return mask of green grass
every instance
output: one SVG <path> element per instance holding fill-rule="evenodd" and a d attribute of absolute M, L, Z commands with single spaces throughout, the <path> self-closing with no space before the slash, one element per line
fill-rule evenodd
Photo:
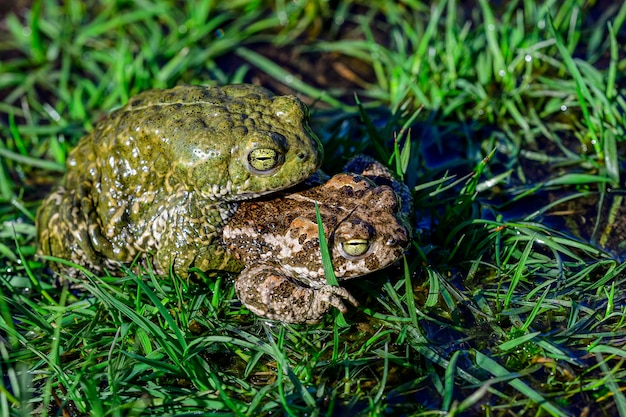
<path fill-rule="evenodd" d="M 0 416 L 43 415 L 390 415 L 626 415 L 625 387 L 626 281 L 622 211 L 626 101 L 624 91 L 626 5 L 593 5 L 580 1 L 548 2 L 510 1 L 496 7 L 482 0 L 469 10 L 453 0 L 425 4 L 416 1 L 396 2 L 279 2 L 268 6 L 258 1 L 209 2 L 103 2 L 92 5 L 41 0 L 0 20 L 0 369 Z M 203 285 L 128 271 L 124 278 L 99 277 L 85 271 L 82 282 L 90 298 L 56 287 L 35 252 L 34 216 L 41 200 L 61 175 L 66 154 L 100 117 L 140 91 L 183 83 L 224 84 L 260 79 L 273 90 L 285 84 L 314 104 L 313 123 L 326 148 L 328 172 L 336 171 L 352 153 L 370 152 L 395 170 L 415 192 L 415 239 L 407 257 L 395 268 L 346 284 L 362 305 L 340 318 L 331 314 L 317 326 L 281 325 L 257 319 L 239 304 L 229 277 L 207 278 Z M 268 54 L 267 50 L 282 50 L 293 62 Z M 327 64 L 312 71 L 294 62 Z"/>

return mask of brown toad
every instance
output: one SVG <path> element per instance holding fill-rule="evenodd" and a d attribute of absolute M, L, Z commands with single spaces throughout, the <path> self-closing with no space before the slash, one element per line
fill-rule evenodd
<path fill-rule="evenodd" d="M 386 168 L 369 158 L 361 157 L 348 164 L 346 171 L 355 171 L 361 174 L 344 173 L 336 175 L 324 184 L 299 192 L 294 192 L 284 196 L 242 203 L 223 231 L 222 238 L 225 250 L 221 265 L 213 265 L 214 269 L 243 270 L 236 279 L 235 288 L 240 299 L 253 313 L 283 322 L 316 323 L 333 306 L 345 312 L 344 299 L 356 306 L 356 301 L 345 288 L 327 285 L 322 262 L 315 205 L 318 205 L 334 271 L 339 281 L 361 276 L 388 266 L 401 257 L 406 250 L 410 237 L 407 215 L 411 209 L 411 198 L 407 187 L 394 179 Z"/>
<path fill-rule="evenodd" d="M 303 181 L 316 171 L 322 160 L 322 146 L 308 126 L 308 112 L 304 104 L 293 96 L 274 96 L 266 89 L 252 85 L 234 85 L 222 87 L 181 86 L 168 90 L 151 90 L 133 97 L 126 106 L 112 113 L 97 124 L 92 132 L 83 138 L 67 158 L 67 173 L 61 186 L 45 199 L 37 215 L 37 228 L 40 253 L 67 259 L 95 271 L 110 269 L 132 261 L 138 253 L 151 252 L 155 255 L 158 272 L 166 272 L 171 266 L 176 273 L 183 275 L 200 259 L 212 258 L 212 249 L 223 250 L 212 244 L 241 201 L 286 188 Z M 69 274 L 76 274 L 76 270 L 54 263 L 55 268 Z"/>

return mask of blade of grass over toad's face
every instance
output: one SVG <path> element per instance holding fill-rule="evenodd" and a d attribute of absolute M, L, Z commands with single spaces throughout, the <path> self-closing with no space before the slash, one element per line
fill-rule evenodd
<path fill-rule="evenodd" d="M 316 217 L 316 221 L 318 226 L 319 242 L 320 249 L 322 260 L 323 267 L 328 284 L 332 286 L 338 286 L 339 284 L 334 271 L 332 263 L 331 257 L 328 246 L 325 236 L 322 219 L 320 212 L 319 207 L 317 203 L 315 203 Z"/>

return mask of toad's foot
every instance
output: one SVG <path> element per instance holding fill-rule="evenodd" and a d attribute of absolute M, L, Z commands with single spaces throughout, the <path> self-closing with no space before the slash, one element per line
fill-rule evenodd
<path fill-rule="evenodd" d="M 327 285 L 317 288 L 305 287 L 294 282 L 276 265 L 265 263 L 259 263 L 246 268 L 238 277 L 235 286 L 239 298 L 253 313 L 268 318 L 288 323 L 317 323 L 333 305 L 343 313 L 348 312 L 343 300 L 345 300 L 357 307 L 358 302 L 347 290 L 341 287 Z"/>

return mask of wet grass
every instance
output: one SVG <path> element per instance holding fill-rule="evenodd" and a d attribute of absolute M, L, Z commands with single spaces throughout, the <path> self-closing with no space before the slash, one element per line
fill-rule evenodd
<path fill-rule="evenodd" d="M 0 21 L 0 359 L 0 415 L 252 415 L 603 415 L 626 415 L 624 345 L 626 339 L 622 207 L 624 132 L 625 5 L 517 1 L 496 6 L 480 0 L 471 9 L 451 0 L 428 6 L 418 2 L 339 2 L 334 9 L 325 2 L 296 2 L 264 8 L 260 2 L 103 2 L 88 7 L 82 2 L 35 1 L 30 8 L 15 9 Z M 345 284 L 362 304 L 340 320 L 333 314 L 317 326 L 282 325 L 257 319 L 239 304 L 229 276 L 207 279 L 203 285 L 128 271 L 125 278 L 98 277 L 85 270 L 83 282 L 91 297 L 57 288 L 35 251 L 34 215 L 41 199 L 61 176 L 67 151 L 104 114 L 141 90 L 184 83 L 219 84 L 258 80 L 276 90 L 290 87 L 314 104 L 313 123 L 325 145 L 328 171 L 337 170 L 352 153 L 367 152 L 390 164 L 415 191 L 415 240 L 409 253 L 395 268 Z M 328 63 L 315 78 L 306 63 Z M 285 51 L 292 67 L 266 51 Z M 301 62 L 302 72 L 293 72 L 293 62 Z"/>

